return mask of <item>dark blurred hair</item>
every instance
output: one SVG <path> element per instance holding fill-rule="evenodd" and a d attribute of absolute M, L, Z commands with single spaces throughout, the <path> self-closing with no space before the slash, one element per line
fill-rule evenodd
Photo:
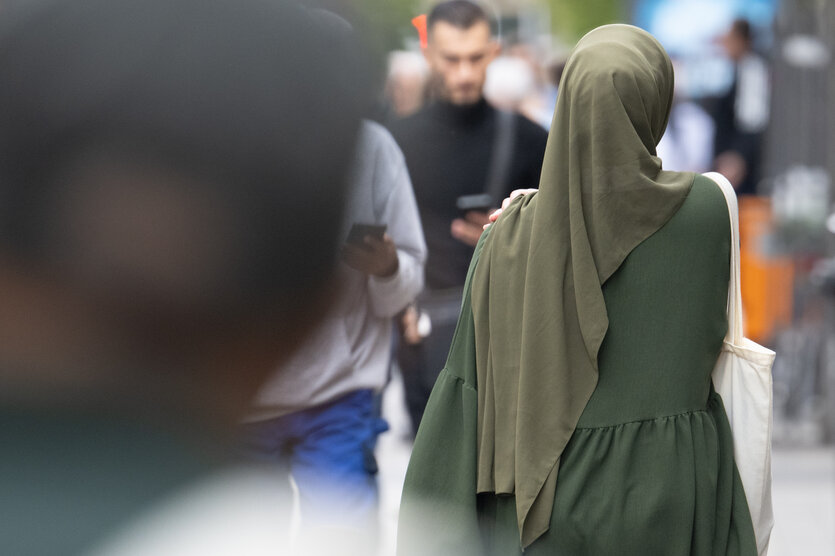
<path fill-rule="evenodd" d="M 211 200 L 212 210 L 224 210 L 222 218 L 200 220 L 194 234 L 205 234 L 206 241 L 228 240 L 230 258 L 217 290 L 205 293 L 219 305 L 257 305 L 277 295 L 292 301 L 294 291 L 317 287 L 329 278 L 335 263 L 348 164 L 352 161 L 360 110 L 366 100 L 365 81 L 351 46 L 338 41 L 308 12 L 286 0 L 55 0 L 4 5 L 0 44 L 0 254 L 48 268 L 57 275 L 108 271 L 97 252 L 68 260 L 64 240 L 75 232 L 65 214 L 79 208 L 70 203 L 85 172 L 94 172 L 100 163 L 144 176 L 173 176 L 152 184 L 180 199 Z M 184 264 L 184 280 L 202 280 L 198 270 Z M 208 222 L 229 223 L 229 230 L 210 229 Z M 104 181 L 99 187 L 117 189 L 119 180 Z M 96 211 L 95 201 L 84 210 Z"/>
<path fill-rule="evenodd" d="M 749 20 L 740 18 L 733 21 L 731 28 L 731 33 L 742 39 L 747 43 L 751 43 L 753 39 L 752 30 Z"/>
<path fill-rule="evenodd" d="M 430 31 L 435 24 L 442 21 L 461 29 L 469 29 L 476 24 L 481 22 L 489 24 L 489 19 L 482 7 L 468 0 L 451 0 L 436 5 L 429 14 L 427 20 L 427 26 Z"/>

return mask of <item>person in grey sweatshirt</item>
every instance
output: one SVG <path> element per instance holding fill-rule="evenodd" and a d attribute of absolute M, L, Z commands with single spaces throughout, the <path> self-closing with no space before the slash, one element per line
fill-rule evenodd
<path fill-rule="evenodd" d="M 285 467 L 298 485 L 302 526 L 306 530 L 335 527 L 368 531 L 374 528 L 377 504 L 376 466 L 373 450 L 377 435 L 388 427 L 376 410 L 376 395 L 387 381 L 391 355 L 392 318 L 412 301 L 423 288 L 426 248 L 411 183 L 402 152 L 387 130 L 368 120 L 362 126 L 346 216 L 343 225 L 345 239 L 355 224 L 386 226 L 384 236 L 363 235 L 344 242 L 339 273 L 339 291 L 329 318 L 324 322 L 290 362 L 278 369 L 257 395 L 244 425 L 244 452 L 264 462 Z"/>

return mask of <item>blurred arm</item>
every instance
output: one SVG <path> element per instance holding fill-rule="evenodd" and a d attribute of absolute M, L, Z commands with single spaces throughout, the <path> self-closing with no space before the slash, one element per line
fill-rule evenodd
<path fill-rule="evenodd" d="M 395 246 L 398 266 L 393 275 L 386 277 L 368 276 L 368 289 L 373 313 L 379 317 L 393 317 L 416 297 L 422 289 L 424 280 L 424 265 L 426 258 L 426 247 L 412 186 L 402 153 L 388 132 L 384 132 L 386 137 L 378 159 L 378 167 L 374 178 L 381 183 L 375 185 L 375 191 L 387 191 L 387 194 L 378 196 L 382 199 L 379 207 L 374 207 L 380 222 L 385 222 L 388 227 L 388 233 Z"/>

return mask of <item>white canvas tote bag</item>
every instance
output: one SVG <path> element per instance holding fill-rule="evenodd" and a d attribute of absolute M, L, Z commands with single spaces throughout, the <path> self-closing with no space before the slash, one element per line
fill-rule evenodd
<path fill-rule="evenodd" d="M 733 433 L 734 457 L 742 481 L 755 531 L 759 556 L 767 555 L 770 536 L 774 521 L 771 491 L 771 445 L 773 404 L 771 370 L 776 353 L 745 338 L 743 332 L 740 272 L 738 211 L 736 194 L 728 180 L 717 172 L 703 174 L 718 184 L 724 193 L 728 206 L 731 224 L 731 273 L 728 298 L 728 330 L 723 347 L 712 374 L 714 388 L 722 398 Z"/>

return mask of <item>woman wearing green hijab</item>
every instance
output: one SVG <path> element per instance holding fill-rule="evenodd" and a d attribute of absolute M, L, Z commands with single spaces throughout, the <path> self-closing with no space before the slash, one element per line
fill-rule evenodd
<path fill-rule="evenodd" d="M 436 384 L 415 443 L 403 493 L 398 546 L 400 555 L 596 555 L 731 556 L 756 554 L 753 528 L 734 460 L 731 434 L 721 400 L 711 387 L 711 373 L 725 336 L 730 234 L 727 209 L 722 191 L 707 177 L 663 170 L 655 149 L 666 127 L 673 96 L 673 66 L 660 44 L 650 34 L 629 25 L 607 25 L 581 38 L 566 64 L 544 162 L 539 193 L 517 198 L 482 238 L 472 262 L 461 314 L 447 363 Z"/>

